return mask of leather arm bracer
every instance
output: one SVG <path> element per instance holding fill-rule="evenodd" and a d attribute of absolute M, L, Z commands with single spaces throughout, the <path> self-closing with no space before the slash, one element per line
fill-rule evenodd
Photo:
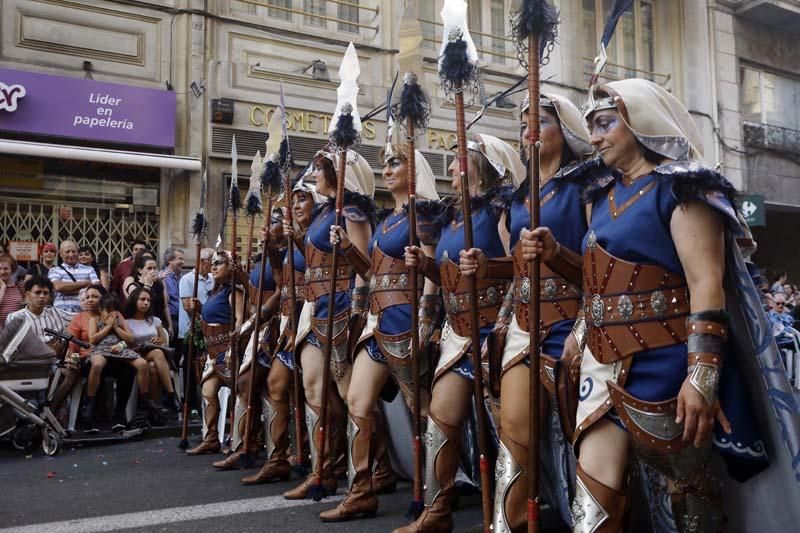
<path fill-rule="evenodd" d="M 688 373 L 690 377 L 690 383 L 703 397 L 709 405 L 713 406 L 716 401 L 720 375 L 723 360 L 722 353 L 728 336 L 729 316 L 724 309 L 703 311 L 690 314 L 687 319 Z"/>
<path fill-rule="evenodd" d="M 582 256 L 565 247 L 558 244 L 554 255 L 546 264 L 550 269 L 578 287 L 582 286 L 583 282 L 582 276 L 583 274 L 583 260 Z"/>
<path fill-rule="evenodd" d="M 439 269 L 435 261 L 429 257 L 425 256 L 419 266 L 419 271 L 427 278 L 433 282 L 436 286 L 441 286 L 441 274 Z"/>
<path fill-rule="evenodd" d="M 436 327 L 437 321 L 441 313 L 442 302 L 438 294 L 426 294 L 420 297 L 419 304 L 419 335 L 421 345 L 424 345 L 431 337 Z"/>
<path fill-rule="evenodd" d="M 357 274 L 366 281 L 369 281 L 371 264 L 369 258 L 364 255 L 356 246 L 351 243 L 346 249 L 341 250 L 341 255 L 347 258 L 348 262 L 352 265 Z"/>

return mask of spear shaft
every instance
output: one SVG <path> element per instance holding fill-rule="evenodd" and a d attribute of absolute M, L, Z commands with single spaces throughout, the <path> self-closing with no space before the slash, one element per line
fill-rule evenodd
<path fill-rule="evenodd" d="M 237 289 L 236 285 L 237 277 L 237 267 L 238 257 L 236 251 L 237 239 L 238 209 L 232 209 L 231 256 L 231 294 L 232 318 L 231 329 L 235 331 L 237 320 Z M 232 408 L 229 417 L 230 435 L 232 435 L 235 422 L 235 403 L 237 395 L 238 384 L 237 383 L 239 371 L 239 360 L 238 339 L 232 339 L 230 344 L 231 354 L 230 362 L 232 379 L 231 390 L 234 408 Z"/>
<path fill-rule="evenodd" d="M 327 340 L 325 347 L 322 378 L 322 397 L 320 411 L 320 424 L 318 434 L 318 458 L 315 473 L 316 481 L 322 485 L 326 448 L 326 427 L 328 415 L 328 392 L 330 381 L 330 367 L 333 345 L 333 330 L 337 274 L 339 259 L 340 240 L 336 239 L 332 247 L 330 290 L 328 295 Z M 342 216 L 347 153 L 345 146 L 340 151 L 337 175 L 337 189 L 335 203 L 335 225 L 342 227 Z"/>
<path fill-rule="evenodd" d="M 484 532 L 489 533 L 492 519 L 492 501 L 490 468 L 488 456 L 487 425 L 485 407 L 483 396 L 483 380 L 480 356 L 481 348 L 479 326 L 477 287 L 477 280 L 474 275 L 467 278 L 470 303 L 471 347 L 471 355 L 474 372 L 473 389 L 478 431 L 478 446 L 480 457 L 481 498 L 482 502 Z M 454 97 L 456 110 L 456 128 L 460 177 L 460 183 L 464 221 L 465 247 L 468 250 L 474 247 L 471 208 L 471 199 L 468 176 L 468 162 L 463 87 L 457 87 Z"/>
<path fill-rule="evenodd" d="M 189 344 L 187 353 L 184 364 L 184 387 L 182 417 L 182 426 L 181 439 L 179 447 L 184 450 L 188 448 L 189 403 L 188 399 L 191 379 L 190 374 L 194 357 L 195 347 L 195 334 L 197 314 L 197 307 L 193 306 L 191 313 L 189 328 Z M 192 299 L 194 302 L 197 298 L 199 287 L 200 268 L 202 243 L 200 234 L 196 238 L 195 271 L 192 293 Z"/>
<path fill-rule="evenodd" d="M 288 283 L 288 291 L 290 315 L 288 319 L 287 327 L 292 336 L 286 335 L 287 348 L 290 342 L 293 350 L 297 329 L 297 303 L 295 277 L 294 248 L 294 241 L 291 236 L 287 241 L 287 262 L 288 272 L 283 276 L 284 284 Z M 302 431 L 303 425 L 302 390 L 302 383 L 298 363 L 295 356 L 292 370 L 294 386 L 293 394 L 294 404 L 295 434 L 295 467 L 302 467 L 305 460 L 303 452 L 303 435 Z M 292 202 L 292 193 L 289 175 L 287 172 L 284 179 L 285 195 L 287 201 L 286 220 L 291 227 L 293 223 Z M 313 434 L 310 438 L 314 438 Z"/>
<path fill-rule="evenodd" d="M 528 533 L 535 533 L 539 531 L 539 478 L 540 390 L 540 278 L 541 263 L 538 257 L 528 264 L 529 276 L 531 287 L 531 296 L 528 304 L 530 344 L 529 405 L 528 496 L 527 510 L 528 514 Z M 529 214 L 532 228 L 538 228 L 540 224 L 540 167 L 539 163 L 541 143 L 540 138 L 540 101 L 539 35 L 531 35 L 528 40 L 528 60 L 529 72 L 528 76 L 529 106 L 527 127 L 531 138 L 529 147 L 528 160 L 530 181 Z"/>
<path fill-rule="evenodd" d="M 416 266 L 411 266 L 409 270 L 412 309 L 411 316 L 411 323 L 412 339 L 411 343 L 413 387 L 412 394 L 412 408 L 414 439 L 413 446 L 413 466 L 414 470 L 413 487 L 413 502 L 423 502 L 423 472 L 421 436 L 421 408 L 420 404 L 421 394 L 419 331 L 419 301 L 418 270 Z M 416 191 L 416 171 L 414 129 L 414 120 L 409 119 L 406 124 L 407 132 L 407 157 L 409 229 L 409 247 L 417 246 Z"/>

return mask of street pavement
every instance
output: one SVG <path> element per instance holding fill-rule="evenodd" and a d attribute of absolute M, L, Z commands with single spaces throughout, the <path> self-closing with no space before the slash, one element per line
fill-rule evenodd
<path fill-rule="evenodd" d="M 57 457 L 44 457 L 39 450 L 31 456 L 6 447 L 0 451 L 0 533 L 15 532 L 24 533 L 97 532 L 123 529 L 136 532 L 168 531 L 187 532 L 223 530 L 227 532 L 302 532 L 321 531 L 332 532 L 387 531 L 406 523 L 404 516 L 411 498 L 410 483 L 401 483 L 394 494 L 380 496 L 380 510 L 375 518 L 336 524 L 322 524 L 317 517 L 319 512 L 336 505 L 345 492 L 343 479 L 337 495 L 318 503 L 310 501 L 288 502 L 280 494 L 299 483 L 297 478 L 287 482 L 251 487 L 241 486 L 242 471 L 216 472 L 209 464 L 222 455 L 188 457 L 177 448 L 179 439 L 173 435 L 101 446 L 65 448 Z M 460 498 L 461 505 L 455 516 L 455 531 L 479 531 L 480 517 L 479 497 L 471 493 Z"/>

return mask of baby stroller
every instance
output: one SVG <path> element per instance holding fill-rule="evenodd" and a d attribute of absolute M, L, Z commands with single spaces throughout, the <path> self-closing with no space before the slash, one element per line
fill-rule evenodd
<path fill-rule="evenodd" d="M 56 360 L 56 355 L 50 347 L 41 340 L 32 328 L 29 322 L 22 318 L 18 318 L 7 324 L 0 334 L 0 437 L 9 438 L 16 449 L 31 451 L 40 441 L 45 454 L 51 456 L 58 452 L 67 434 L 50 410 L 46 403 L 40 407 L 36 402 L 24 399 L 19 393 L 42 393 L 46 391 L 48 399 L 53 392 L 48 389 L 50 382 L 50 370 Z"/>

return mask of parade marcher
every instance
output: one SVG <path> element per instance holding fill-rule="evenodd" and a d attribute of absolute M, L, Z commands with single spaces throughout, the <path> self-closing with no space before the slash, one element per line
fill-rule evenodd
<path fill-rule="evenodd" d="M 360 514 L 371 515 L 377 511 L 378 503 L 376 495 L 394 489 L 396 478 L 387 463 L 382 469 L 387 472 L 382 479 L 372 473 L 374 459 L 387 461 L 386 451 L 387 427 L 381 427 L 382 415 L 377 408 L 377 400 L 392 374 L 406 401 L 410 406 L 412 381 L 410 356 L 411 330 L 411 298 L 421 297 L 410 293 L 408 276 L 403 253 L 408 243 L 408 177 L 407 154 L 403 147 L 389 147 L 384 159 L 383 179 L 394 200 L 394 207 L 380 214 L 375 232 L 370 242 L 371 272 L 368 318 L 356 347 L 351 380 L 359 385 L 348 388 L 347 403 L 349 414 L 348 428 L 349 488 L 348 495 L 336 508 L 319 514 L 322 521 L 341 521 L 351 519 Z M 433 172 L 420 152 L 415 151 L 418 199 L 439 202 Z M 431 225 L 420 222 L 418 233 L 425 244 L 419 243 L 428 254 L 434 255 L 435 237 L 430 230 Z M 331 230 L 332 239 L 340 238 L 345 250 L 351 245 L 347 232 L 335 226 Z M 425 293 L 433 296 L 439 289 L 428 280 Z M 426 412 L 429 398 L 424 401 Z M 420 211 L 427 211 L 420 205 Z"/>
<path fill-rule="evenodd" d="M 236 309 L 232 309 L 233 289 L 231 269 L 235 268 L 229 251 L 219 250 L 213 255 L 211 273 L 215 281 L 215 286 L 200 310 L 203 331 L 206 347 L 206 357 L 201 380 L 202 395 L 206 405 L 204 416 L 204 438 L 198 446 L 185 452 L 189 455 L 215 453 L 220 450 L 219 434 L 217 428 L 220 412 L 220 405 L 218 394 L 221 387 L 231 385 L 230 351 L 232 343 L 239 342 L 235 333 L 242 324 L 244 313 L 244 290 L 236 283 Z M 199 306 L 199 301 L 193 301 L 190 306 Z"/>
<path fill-rule="evenodd" d="M 513 282 L 494 330 L 495 336 L 501 339 L 499 353 L 493 353 L 493 343 L 489 342 L 490 372 L 499 369 L 501 376 L 490 376 L 490 383 L 500 378 L 500 443 L 496 470 L 505 473 L 496 480 L 493 531 L 516 531 L 526 523 L 527 473 L 529 429 L 529 324 L 528 307 L 531 285 L 518 241 L 522 230 L 529 228 L 530 176 L 524 181 L 514 183 L 515 191 L 509 214 L 510 241 L 512 250 Z M 586 230 L 585 208 L 582 195 L 584 183 L 597 164 L 581 162 L 593 151 L 580 110 L 563 96 L 543 94 L 539 102 L 541 139 L 540 166 L 540 204 L 542 225 L 548 227 L 562 245 L 577 253 Z M 551 404 L 542 428 L 552 450 L 552 456 L 542 458 L 543 467 L 552 479 L 547 495 L 568 525 L 571 521 L 569 510 L 574 471 L 569 466 L 572 452 L 569 443 L 572 422 L 567 420 L 564 429 L 559 415 L 568 417 L 571 410 L 557 390 L 556 376 L 562 380 L 568 377 L 569 361 L 558 364 L 580 307 L 581 288 L 569 282 L 543 265 L 541 270 L 540 323 L 544 386 Z M 461 273 L 483 277 L 489 263 L 481 250 L 461 252 Z M 530 102 L 527 95 L 521 106 L 523 155 L 531 140 L 527 125 Z"/>
<path fill-rule="evenodd" d="M 733 205 L 734 189 L 724 177 L 702 164 L 698 129 L 678 99 L 656 84 L 639 78 L 606 83 L 594 90 L 587 113 L 592 143 L 606 165 L 616 171 L 613 179 L 597 182 L 590 194 L 589 229 L 582 243 L 583 260 L 560 243 L 546 227 L 522 233 L 524 259 L 540 257 L 548 266 L 575 283 L 583 276 L 586 328 L 574 441 L 578 464 L 573 514 L 576 531 L 621 531 L 632 487 L 627 486 L 629 457 L 632 451 L 644 467 L 642 478 L 652 517 L 652 530 L 717 532 L 723 523 L 720 476 L 711 466 L 712 442 L 726 460 L 730 476 L 742 481 L 767 467 L 764 447 L 754 427 L 752 407 L 738 369 L 745 359 L 736 357 L 728 336 L 735 334 L 727 308 L 743 303 L 727 300 L 723 284 L 727 258 L 739 254 L 731 234 L 740 228 Z"/>
<path fill-rule="evenodd" d="M 253 331 L 243 354 L 238 376 L 237 397 L 235 401 L 234 425 L 231 431 L 231 454 L 224 459 L 211 463 L 216 469 L 229 470 L 240 466 L 240 461 L 245 452 L 242 445 L 245 434 L 246 412 L 250 379 L 254 380 L 251 386 L 255 386 L 254 398 L 260 399 L 265 392 L 266 378 L 277 338 L 277 312 L 279 308 L 280 293 L 277 289 L 276 277 L 280 272 L 283 245 L 282 222 L 281 218 L 271 217 L 271 228 L 261 227 L 261 242 L 268 244 L 259 262 L 255 263 L 249 275 L 248 292 L 249 319 L 243 326 L 239 336 L 245 338 L 247 329 L 252 329 L 257 305 L 259 286 L 262 290 L 261 327 L 259 332 Z M 256 442 L 262 439 L 252 439 L 250 456 L 256 456 L 260 447 Z M 259 343 L 256 365 L 252 364 L 253 343 Z M 261 272 L 261 261 L 267 261 L 264 271 L 263 281 L 259 283 L 259 276 Z M 258 417 L 252 415 L 251 422 L 254 427 Z"/>
<path fill-rule="evenodd" d="M 368 162 L 353 150 L 347 153 L 343 215 L 351 246 L 341 250 L 336 273 L 330 271 L 332 249 L 330 230 L 335 221 L 336 167 L 339 157 L 327 149 L 316 153 L 312 177 L 316 180 L 316 193 L 328 198 L 305 234 L 306 294 L 307 302 L 304 306 L 298 328 L 297 341 L 306 399 L 306 418 L 312 449 L 312 463 L 317 459 L 317 428 L 322 401 L 329 401 L 327 438 L 331 444 L 337 441 L 336 431 L 344 426 L 344 407 L 341 399 L 346 398 L 351 370 L 348 351 L 350 331 L 351 306 L 354 316 L 365 314 L 369 287 L 365 278 L 369 269 L 367 254 L 372 231 L 375 208 L 373 198 L 375 186 L 373 173 Z M 320 482 L 328 495 L 334 493 L 337 485 L 333 470 L 337 450 L 328 443 L 323 468 L 323 479 L 319 481 L 313 471 L 300 486 L 283 494 L 288 499 L 303 499 L 308 497 L 309 489 L 315 482 Z M 328 342 L 327 319 L 331 276 L 335 276 L 336 286 L 333 326 L 330 336 L 332 347 L 330 367 L 332 376 L 323 376 L 324 343 Z M 333 378 L 337 391 L 330 390 L 329 398 L 322 399 L 323 380 Z M 310 322 L 310 328 L 302 327 Z"/>
<path fill-rule="evenodd" d="M 258 473 L 242 478 L 244 485 L 253 485 L 287 480 L 291 474 L 291 466 L 289 462 L 290 434 L 290 402 L 289 395 L 292 388 L 295 353 L 294 333 L 291 329 L 290 313 L 293 307 L 288 290 L 288 266 L 285 260 L 280 273 L 280 317 L 279 334 L 268 370 L 266 395 L 262 396 L 262 414 L 265 445 L 267 454 L 266 461 Z M 322 202 L 311 184 L 306 184 L 302 178 L 292 188 L 291 208 L 293 212 L 294 227 L 287 227 L 286 217 L 283 221 L 286 238 L 294 238 L 299 244 L 294 247 L 294 270 L 296 297 L 296 312 L 299 314 L 305 301 L 304 292 L 306 266 L 303 251 L 303 235 L 317 214 L 317 204 Z"/>
<path fill-rule="evenodd" d="M 425 508 L 417 520 L 408 526 L 395 530 L 399 533 L 451 531 L 452 527 L 452 500 L 455 489 L 455 478 L 460 459 L 461 428 L 470 408 L 474 370 L 470 355 L 471 350 L 481 348 L 471 346 L 467 279 L 459 271 L 459 255 L 465 244 L 463 210 L 456 204 L 448 209 L 443 216 L 434 259 L 427 257 L 420 247 L 409 247 L 405 255 L 407 266 L 418 266 L 427 278 L 441 286 L 447 318 L 442 331 L 439 359 L 434 375 L 425 442 L 426 457 Z M 512 145 L 493 136 L 481 134 L 468 139 L 468 176 L 471 201 L 475 248 L 480 248 L 489 260 L 508 256 L 508 235 L 506 221 L 510 192 L 503 184 L 504 180 L 521 181 L 525 169 Z M 481 342 L 488 335 L 497 319 L 510 279 L 511 263 L 490 262 L 490 267 L 477 283 Z M 456 191 L 460 191 L 460 165 L 456 158 L 449 168 Z"/>

